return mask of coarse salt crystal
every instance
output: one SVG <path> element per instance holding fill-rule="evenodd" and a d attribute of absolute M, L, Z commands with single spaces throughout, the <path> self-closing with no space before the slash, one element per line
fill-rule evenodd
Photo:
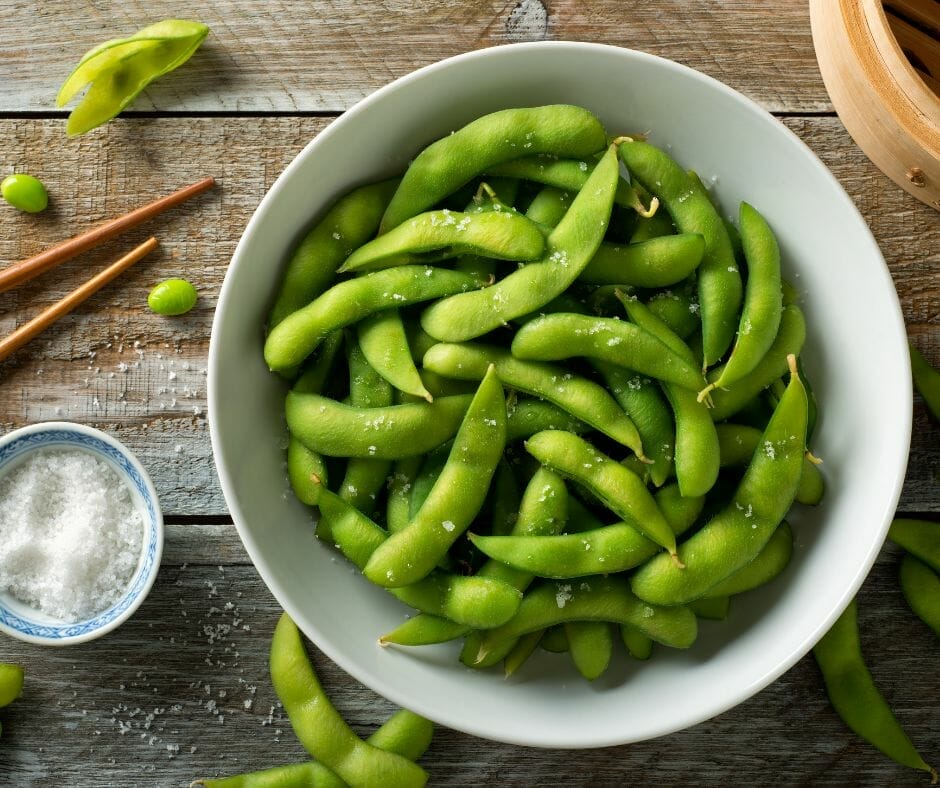
<path fill-rule="evenodd" d="M 67 622 L 76 622 L 104 610 L 120 598 L 136 570 L 144 535 L 143 524 L 127 486 L 110 465 L 89 452 L 78 450 L 37 450 L 0 479 L 0 588 L 49 615 Z"/>

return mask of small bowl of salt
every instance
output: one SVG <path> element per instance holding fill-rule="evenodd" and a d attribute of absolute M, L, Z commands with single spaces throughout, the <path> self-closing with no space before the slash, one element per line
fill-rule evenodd
<path fill-rule="evenodd" d="M 0 438 L 0 631 L 25 641 L 44 645 L 68 645 L 95 639 L 116 628 L 133 614 L 148 594 L 159 568 L 163 544 L 163 522 L 156 491 L 145 469 L 126 447 L 103 431 L 68 422 L 47 422 L 16 429 Z"/>

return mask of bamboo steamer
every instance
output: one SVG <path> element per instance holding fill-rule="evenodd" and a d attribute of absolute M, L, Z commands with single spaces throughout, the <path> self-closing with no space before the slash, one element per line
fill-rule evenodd
<path fill-rule="evenodd" d="M 890 14 L 886 14 L 881 0 L 810 0 L 812 33 L 820 70 L 834 106 L 850 135 L 879 169 L 916 198 L 940 210 L 940 94 L 933 91 L 940 88 L 940 71 L 931 72 L 936 58 L 940 58 L 940 3 L 935 0 L 888 0 Z M 908 51 L 925 53 L 923 58 L 915 57 L 915 61 L 923 70 L 915 69 L 899 42 L 899 37 Z"/>

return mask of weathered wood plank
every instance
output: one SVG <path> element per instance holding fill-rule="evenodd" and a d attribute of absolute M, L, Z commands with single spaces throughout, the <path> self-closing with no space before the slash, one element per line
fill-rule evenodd
<path fill-rule="evenodd" d="M 53 202 L 49 212 L 34 217 L 0 210 L 0 262 L 14 261 L 35 252 L 87 226 L 207 174 L 218 176 L 221 188 L 14 291 L 0 295 L 0 333 L 5 334 L 151 232 L 160 236 L 161 248 L 0 367 L 0 427 L 6 429 L 41 420 L 66 418 L 108 428 L 139 455 L 155 479 L 167 515 L 221 514 L 226 511 L 212 465 L 205 411 L 205 370 L 212 313 L 227 263 L 243 228 L 266 188 L 301 147 L 329 122 L 321 118 L 249 118 L 245 119 L 167 118 L 118 120 L 96 137 L 66 142 L 60 122 L 52 120 L 4 120 L 0 126 L 6 144 L 0 154 L 0 168 L 30 170 L 48 182 Z M 940 254 L 940 224 L 937 214 L 893 186 L 855 147 L 836 118 L 787 118 L 785 122 L 831 166 L 870 224 L 892 271 L 911 334 L 930 360 L 940 366 L 940 332 L 937 327 Z M 909 475 L 900 507 L 905 511 L 940 511 L 936 430 L 918 402 Z M 201 291 L 200 303 L 182 318 L 161 318 L 146 310 L 146 292 L 153 283 L 174 274 L 190 277 Z"/>
<path fill-rule="evenodd" d="M 56 3 L 0 0 L 5 32 L 0 49 L 0 112 L 52 112 L 58 87 L 86 50 L 106 39 L 127 35 L 158 18 L 175 16 L 201 20 L 210 26 L 213 34 L 183 71 L 157 82 L 134 104 L 136 110 L 290 112 L 344 110 L 377 88 L 420 67 L 463 52 L 521 40 L 585 40 L 633 48 L 673 59 L 709 74 L 743 92 L 773 111 L 830 111 L 831 105 L 816 66 L 806 4 L 800 0 L 784 0 L 771 5 L 741 0 L 714 0 L 692 3 L 676 0 L 625 5 L 615 0 L 435 0 L 344 3 L 330 0 L 296 3 L 286 0 L 162 1 L 158 10 L 140 0 Z M 63 31 L 68 31 L 68 46 L 63 46 Z"/>
<path fill-rule="evenodd" d="M 3 737 L 0 747 L 0 772 L 9 784 L 29 786 L 122 785 L 185 786 L 192 778 L 250 770 L 305 757 L 276 701 L 267 672 L 267 650 L 279 609 L 251 567 L 227 563 L 238 549 L 232 526 L 196 525 L 169 528 L 166 560 L 151 595 L 135 616 L 114 633 L 94 643 L 62 649 L 44 649 L 9 640 L 0 641 L 0 660 L 18 660 L 28 668 L 25 696 L 2 711 Z M 434 785 L 755 785 L 924 785 L 923 778 L 896 765 L 847 731 L 826 702 L 815 663 L 808 657 L 759 695 L 713 720 L 686 731 L 645 743 L 599 750 L 545 751 L 487 742 L 441 728 L 423 762 Z M 927 760 L 939 761 L 940 721 L 934 705 L 940 689 L 935 638 L 907 609 L 896 583 L 897 548 L 886 547 L 859 597 L 863 644 L 874 678 Z M 314 660 L 332 700 L 357 731 L 364 736 L 394 708 L 314 651 Z M 231 554 L 214 565 L 201 562 L 215 550 Z"/>

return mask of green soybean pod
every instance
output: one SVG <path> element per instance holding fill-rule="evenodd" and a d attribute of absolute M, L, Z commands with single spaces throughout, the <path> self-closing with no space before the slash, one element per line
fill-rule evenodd
<path fill-rule="evenodd" d="M 322 486 L 328 483 L 328 471 L 325 463 L 320 455 L 308 449 L 295 436 L 290 436 L 287 451 L 287 466 L 288 476 L 293 492 L 302 503 L 313 506 L 317 504 Z"/>
<path fill-rule="evenodd" d="M 637 243 L 654 238 L 670 235 L 677 231 L 667 210 L 662 208 L 653 215 L 648 217 L 639 217 L 630 239 L 630 243 Z"/>
<path fill-rule="evenodd" d="M 522 361 L 551 361 L 580 356 L 616 364 L 660 380 L 668 381 L 697 392 L 703 381 L 702 375 L 691 363 L 680 357 L 656 337 L 635 325 L 624 320 L 567 313 L 545 314 L 520 328 L 512 342 L 512 354 Z"/>
<path fill-rule="evenodd" d="M 643 288 L 657 288 L 670 286 L 687 278 L 700 264 L 706 246 L 702 235 L 687 233 L 664 236 L 626 245 L 602 243 L 592 259 L 579 276 L 579 280 L 591 284 L 623 284 Z"/>
<path fill-rule="evenodd" d="M 530 398 L 520 398 L 513 403 L 507 412 L 507 444 L 525 438 L 546 429 L 559 429 L 578 434 L 590 431 L 590 427 L 561 408 L 545 400 Z"/>
<path fill-rule="evenodd" d="M 495 365 L 496 374 L 506 386 L 544 399 L 556 405 L 575 417 L 642 456 L 643 452 L 642 442 L 634 424 L 620 406 L 602 386 L 586 378 L 553 365 L 519 359 L 510 351 L 495 346 L 472 343 L 451 344 L 442 342 L 428 350 L 423 361 L 424 367 L 445 376 L 463 379 L 481 379 L 490 365 Z"/>
<path fill-rule="evenodd" d="M 602 577 L 595 576 L 577 583 L 547 582 L 529 590 L 512 619 L 500 626 L 484 632 L 477 661 L 485 659 L 488 653 L 509 638 L 516 638 L 530 632 L 570 621 L 601 621 L 632 625 L 655 641 L 674 648 L 689 648 L 697 637 L 697 625 L 695 617 L 688 609 L 680 606 L 667 607 L 647 604 L 632 594 L 625 579 L 616 576 Z"/>
<path fill-rule="evenodd" d="M 621 624 L 619 628 L 622 640 L 630 656 L 635 659 L 644 661 L 650 658 L 652 652 L 653 642 L 651 638 L 636 628 L 628 624 Z"/>
<path fill-rule="evenodd" d="M 5 663 L 0 663 L 0 707 L 5 707 L 14 701 L 21 695 L 24 682 L 25 671 L 21 665 L 14 663 Z"/>
<path fill-rule="evenodd" d="M 363 457 L 381 459 L 394 459 L 426 453 L 455 435 L 473 395 L 462 395 L 436 398 L 432 403 L 410 403 L 380 408 L 356 408 L 316 394 L 304 394 L 288 392 L 285 406 L 288 429 L 312 451 L 329 456 Z"/>
<path fill-rule="evenodd" d="M 662 487 L 673 468 L 675 445 L 675 429 L 672 414 L 659 386 L 652 379 L 627 368 L 606 362 L 594 360 L 593 365 L 600 374 L 612 395 L 633 421 L 640 436 L 646 457 L 651 461 L 647 469 L 650 478 L 655 486 Z M 561 427 L 571 432 L 579 431 Z M 555 428 L 547 425 L 543 429 Z"/>
<path fill-rule="evenodd" d="M 721 374 L 700 393 L 700 399 L 715 388 L 727 388 L 751 372 L 766 354 L 777 336 L 783 307 L 782 297 L 779 247 L 773 232 L 766 220 L 750 205 L 742 202 L 740 208 L 741 241 L 748 273 L 741 316 L 736 339 L 729 358 L 722 368 Z"/>
<path fill-rule="evenodd" d="M 574 281 L 593 256 L 604 237 L 611 213 L 615 189 L 619 177 L 615 145 L 611 147 L 599 163 L 559 224 L 548 236 L 545 253 L 541 259 L 526 265 L 476 293 L 462 293 L 443 299 L 424 310 L 421 317 L 421 325 L 427 333 L 445 342 L 460 342 L 483 335 L 518 317 L 534 312 L 565 291 Z"/>
<path fill-rule="evenodd" d="M 713 421 L 722 421 L 736 414 L 775 380 L 781 377 L 787 371 L 787 356 L 798 355 L 803 346 L 806 335 L 805 317 L 797 305 L 789 305 L 783 309 L 777 337 L 763 358 L 752 371 L 727 389 L 717 389 L 711 392 L 713 407 L 709 410 Z M 708 378 L 711 383 L 721 375 L 722 368 L 720 366 L 709 372 Z"/>
<path fill-rule="evenodd" d="M 940 576 L 928 566 L 911 555 L 906 555 L 901 558 L 899 577 L 901 589 L 912 611 L 940 637 Z"/>
<path fill-rule="evenodd" d="M 660 291 L 652 295 L 647 303 L 648 309 L 665 324 L 678 336 L 685 341 L 690 342 L 690 338 L 701 329 L 700 308 L 695 290 L 695 281 L 693 276 L 671 289 Z"/>
<path fill-rule="evenodd" d="M 398 184 L 398 180 L 394 179 L 359 187 L 340 198 L 304 236 L 290 256 L 281 285 L 268 318 L 269 331 L 286 317 L 305 306 L 322 293 L 334 278 L 339 267 L 351 253 L 375 235 L 383 212 Z"/>
<path fill-rule="evenodd" d="M 545 187 L 538 192 L 526 209 L 526 216 L 537 224 L 544 227 L 553 228 L 559 224 L 570 207 L 572 200 L 572 196 L 570 192 L 550 187 Z"/>
<path fill-rule="evenodd" d="M 915 390 L 922 396 L 934 420 L 940 422 L 940 372 L 931 366 L 913 344 L 909 343 L 909 348 L 914 386 Z"/>
<path fill-rule="evenodd" d="M 888 534 L 888 538 L 931 567 L 935 572 L 940 572 L 940 523 L 931 522 L 926 520 L 905 518 L 897 518 L 892 521 Z"/>
<path fill-rule="evenodd" d="M 467 213 L 444 210 L 421 213 L 356 249 L 337 272 L 372 271 L 401 265 L 422 264 L 467 254 L 498 260 L 525 262 L 539 259 L 544 252 L 545 238 L 538 226 L 528 218 L 512 210 L 496 210 Z"/>
<path fill-rule="evenodd" d="M 411 491 L 422 462 L 423 457 L 419 455 L 398 460 L 393 467 L 389 485 L 386 506 L 386 525 L 389 532 L 393 533 L 407 526 L 410 519 L 410 509 Z"/>
<path fill-rule="evenodd" d="M 393 534 L 372 554 L 363 572 L 372 582 L 387 587 L 399 587 L 412 584 L 429 573 L 471 523 L 482 507 L 494 473 L 505 446 L 506 426 L 506 409 L 503 388 L 492 365 L 488 370 L 464 417 L 445 465 L 427 498 L 406 528 Z"/>
<path fill-rule="evenodd" d="M 687 606 L 698 618 L 710 620 L 723 620 L 727 617 L 730 601 L 728 596 L 709 596 L 690 601 Z"/>
<path fill-rule="evenodd" d="M 382 219 L 381 232 L 386 232 L 432 206 L 476 177 L 500 163 L 525 155 L 544 154 L 575 158 L 588 156 L 601 150 L 606 142 L 606 133 L 597 118 L 585 109 L 569 105 L 549 105 L 545 106 L 503 110 L 485 115 L 426 147 L 409 166 Z"/>
<path fill-rule="evenodd" d="M 538 647 L 545 631 L 538 630 L 519 638 L 504 659 L 504 677 L 508 678 L 516 673 Z"/>
<path fill-rule="evenodd" d="M 272 682 L 298 738 L 313 758 L 323 763 L 345 782 L 356 785 L 409 788 L 425 786 L 427 773 L 405 757 L 381 750 L 359 739 L 340 716 L 327 698 L 308 658 L 298 628 L 285 612 L 276 626 L 271 646 L 270 663 Z"/>
<path fill-rule="evenodd" d="M 428 645 L 452 641 L 465 635 L 472 630 L 471 626 L 427 613 L 420 613 L 407 620 L 391 631 L 381 636 L 378 641 L 380 646 L 396 645 L 407 646 L 415 646 Z"/>
<path fill-rule="evenodd" d="M 732 342 L 743 291 L 742 280 L 726 230 L 705 189 L 699 189 L 685 170 L 663 151 L 647 143 L 634 141 L 621 144 L 619 153 L 632 177 L 637 179 L 645 188 L 660 199 L 674 221 L 679 232 L 699 233 L 705 238 L 705 252 L 698 270 L 698 289 L 702 318 L 705 368 L 714 365 L 723 355 Z"/>
<path fill-rule="evenodd" d="M 452 449 L 453 443 L 449 441 L 433 449 L 425 456 L 413 483 L 409 503 L 409 522 L 417 513 L 423 505 L 438 479 Z"/>
<path fill-rule="evenodd" d="M 526 450 L 540 462 L 563 476 L 574 480 L 586 488 L 618 516 L 634 525 L 646 536 L 669 551 L 670 556 L 674 556 L 676 549 L 675 535 L 659 509 L 654 499 L 637 476 L 626 468 L 603 454 L 585 440 L 570 433 L 549 430 L 536 434 L 526 442 Z"/>
<path fill-rule="evenodd" d="M 292 313 L 274 327 L 267 337 L 264 348 L 265 360 L 274 372 L 284 372 L 301 363 L 332 331 L 355 323 L 381 310 L 433 299 L 470 289 L 476 286 L 476 280 L 471 275 L 444 269 L 421 266 L 398 266 L 362 276 L 336 284 L 305 306 Z"/>
<path fill-rule="evenodd" d="M 763 432 L 759 429 L 748 425 L 729 423 L 716 424 L 719 447 L 721 467 L 747 466 L 758 447 Z M 795 498 L 796 502 L 807 505 L 817 505 L 821 501 L 825 491 L 825 480 L 818 466 L 805 457 L 799 484 Z"/>
<path fill-rule="evenodd" d="M 412 359 L 411 351 L 399 311 L 394 308 L 378 312 L 362 320 L 357 326 L 359 346 L 371 366 L 386 380 L 398 390 L 430 401 L 434 398 L 428 391 Z"/>
<path fill-rule="evenodd" d="M 613 639 L 611 626 L 608 622 L 594 621 L 571 621 L 564 624 L 569 646 L 569 654 L 578 672 L 588 681 L 593 681 L 602 675 L 608 668 L 613 650 Z"/>
<path fill-rule="evenodd" d="M 902 728 L 875 684 L 861 653 L 857 621 L 857 602 L 853 600 L 832 627 L 814 647 L 813 653 L 822 673 L 827 692 L 834 708 L 849 728 L 893 760 L 903 765 L 930 773 L 936 780 L 936 771 L 923 760 Z"/>
<path fill-rule="evenodd" d="M 492 524 L 491 529 L 493 534 L 506 534 L 511 533 L 517 523 L 521 501 L 521 494 L 513 470 L 509 464 L 503 456 L 497 465 L 491 490 L 492 502 Z"/>
<path fill-rule="evenodd" d="M 785 520 L 775 531 L 764 547 L 753 560 L 708 590 L 702 598 L 727 597 L 746 592 L 766 584 L 779 575 L 789 563 L 793 550 L 793 534 L 789 525 Z"/>
<path fill-rule="evenodd" d="M 543 633 L 539 645 L 542 650 L 552 653 L 567 653 L 569 649 L 568 639 L 566 630 L 563 624 L 558 624 L 542 630 L 535 630 Z"/>
<path fill-rule="evenodd" d="M 638 597 L 657 604 L 680 605 L 702 596 L 718 583 L 754 559 L 764 547 L 785 516 L 794 499 L 799 482 L 805 450 L 807 409 L 806 394 L 797 372 L 795 358 L 790 356 L 791 379 L 762 436 L 761 450 L 755 453 L 729 504 L 704 526 L 678 548 L 679 559 L 686 567 L 680 570 L 667 557 L 657 556 L 639 568 L 632 577 L 631 587 Z"/>

